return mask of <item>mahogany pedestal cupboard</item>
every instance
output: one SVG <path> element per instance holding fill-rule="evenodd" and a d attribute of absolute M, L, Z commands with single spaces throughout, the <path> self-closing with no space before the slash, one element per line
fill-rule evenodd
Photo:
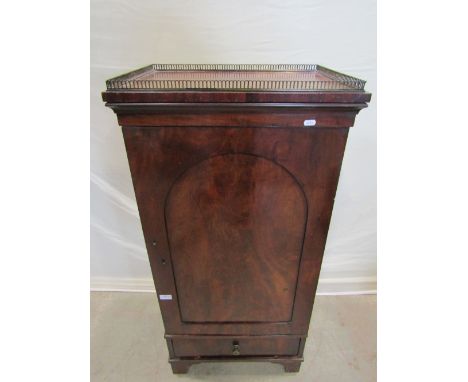
<path fill-rule="evenodd" d="M 113 109 L 122 128 L 145 240 L 165 329 L 170 363 L 174 373 L 186 373 L 191 364 L 210 361 L 268 361 L 282 364 L 286 372 L 296 372 L 300 368 L 347 136 L 358 112 L 367 106 L 371 95 L 364 90 L 364 81 L 315 65 L 152 65 L 108 81 L 103 97 L 107 106 Z"/>

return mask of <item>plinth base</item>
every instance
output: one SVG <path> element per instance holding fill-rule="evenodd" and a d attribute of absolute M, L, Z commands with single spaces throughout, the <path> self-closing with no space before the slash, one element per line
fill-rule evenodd
<path fill-rule="evenodd" d="M 278 357 L 265 357 L 225 358 L 221 357 L 211 358 L 205 357 L 203 358 L 178 358 L 169 360 L 174 374 L 184 374 L 188 372 L 190 366 L 201 363 L 210 362 L 268 362 L 277 363 L 283 365 L 285 372 L 299 372 L 302 361 L 303 363 L 303 358 L 291 357 L 286 357 L 282 358 Z"/>

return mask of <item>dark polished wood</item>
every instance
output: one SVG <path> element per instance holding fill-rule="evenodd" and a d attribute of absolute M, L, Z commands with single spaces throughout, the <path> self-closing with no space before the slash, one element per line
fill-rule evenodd
<path fill-rule="evenodd" d="M 315 119 L 314 128 L 333 128 L 353 126 L 356 112 L 365 107 L 367 104 L 358 104 L 352 105 L 344 104 L 339 107 L 334 105 L 286 104 L 245 105 L 205 104 L 149 105 L 124 105 L 119 104 L 110 106 L 118 113 L 119 123 L 124 126 L 148 126 L 177 127 L 184 126 L 197 127 L 253 127 L 304 128 L 304 120 Z"/>
<path fill-rule="evenodd" d="M 171 366 L 174 373 L 185 373 L 191 364 L 210 361 L 268 361 L 282 364 L 287 372 L 298 372 L 301 363 L 343 156 L 349 128 L 370 97 L 366 92 L 315 92 L 301 93 L 281 92 L 145 91 L 106 91 L 103 97 L 117 114 L 122 129 L 147 249 L 165 328 Z M 314 120 L 313 127 L 304 126 L 304 120 Z"/>
<path fill-rule="evenodd" d="M 297 277 L 306 225 L 307 203 L 301 187 L 286 169 L 267 159 L 252 154 L 230 153 L 210 157 L 185 171 L 173 184 L 167 198 L 165 209 L 169 242 L 182 322 L 285 322 L 291 319 Z M 235 306 L 231 301 L 240 301 Z"/>
<path fill-rule="evenodd" d="M 348 130 L 347 128 L 327 129 L 310 129 L 149 127 L 124 126 L 123 131 L 144 233 L 158 293 L 173 295 L 173 301 L 160 301 L 167 334 L 237 334 L 306 334 L 316 285 Z M 198 291 L 206 291 L 199 297 L 208 301 L 218 293 L 229 300 L 231 314 L 246 311 L 243 307 L 246 301 L 251 306 L 248 295 L 243 299 L 230 299 L 229 294 L 235 284 L 228 280 L 203 284 L 216 269 L 223 276 L 226 269 L 222 267 L 223 261 L 239 266 L 242 279 L 251 286 L 254 277 L 241 271 L 247 267 L 240 259 L 245 259 L 256 268 L 263 262 L 262 272 L 256 276 L 260 284 L 248 293 L 257 291 L 258 296 L 294 297 L 291 316 L 287 302 L 273 301 L 281 307 L 276 309 L 270 299 L 267 303 L 258 301 L 259 308 L 269 305 L 268 312 L 282 319 L 272 322 L 230 322 L 212 318 L 221 313 L 216 307 L 211 307 L 211 322 L 184 322 L 183 311 L 189 311 L 198 320 L 205 310 L 201 307 L 179 306 L 186 300 L 187 285 L 197 284 Z M 237 182 L 234 186 L 239 188 L 246 187 L 239 196 L 239 202 L 252 198 L 260 203 L 250 216 L 233 221 L 231 209 L 211 209 L 210 203 L 200 204 L 205 196 L 221 201 L 223 188 L 229 187 L 230 182 Z M 186 203 L 179 214 L 186 210 L 187 225 L 180 226 L 182 217 L 171 216 L 172 188 L 193 171 L 200 175 L 199 166 L 205 170 L 205 183 L 199 185 L 193 175 L 184 186 L 188 192 L 200 193 L 201 201 L 187 196 L 193 205 Z M 218 162 L 223 156 L 243 165 L 242 171 L 231 166 L 225 169 L 224 178 L 212 178 L 210 163 L 221 163 L 227 166 L 226 161 Z M 208 219 L 226 220 L 222 225 L 206 220 L 193 236 L 185 235 L 186 243 L 178 240 L 184 233 L 195 229 L 191 224 L 194 219 L 203 219 Z M 261 247 L 251 247 L 247 253 L 233 251 L 233 245 L 239 250 L 242 243 L 253 243 Z M 268 190 L 271 174 L 287 181 Z M 270 221 L 266 227 L 255 222 L 260 218 L 262 223 L 272 214 L 281 217 L 281 221 Z M 283 202 L 294 208 L 293 213 L 281 206 L 272 206 L 285 195 Z M 231 244 L 224 236 L 226 228 L 237 232 Z M 232 175 L 255 169 L 255 179 L 247 172 L 244 179 L 237 179 Z M 194 249 L 184 261 L 179 251 L 186 246 Z M 251 310 L 253 321 L 267 314 Z M 182 230 L 170 230 L 175 218 Z M 258 231 L 241 230 L 244 224 L 253 226 Z M 189 274 L 190 260 L 198 273 Z M 274 269 L 286 265 L 284 276 Z M 210 242 L 202 237 L 200 233 L 213 235 Z M 299 235 L 302 249 L 298 262 Z M 214 174 L 219 177 L 220 169 L 213 168 Z M 258 184 L 258 191 L 248 188 Z M 238 258 L 228 260 L 227 254 Z M 304 213 L 307 221 L 304 233 Z M 244 291 L 243 284 L 235 286 Z M 223 257 L 219 263 L 215 256 Z M 190 279 L 177 279 L 177 275 Z M 254 161 L 245 158 L 260 158 Z"/>
<path fill-rule="evenodd" d="M 365 103 L 370 101 L 371 97 L 371 93 L 360 92 L 267 92 L 206 91 L 114 91 L 102 92 L 102 99 L 110 104 L 117 103 L 219 103 L 281 103 Z"/>
<path fill-rule="evenodd" d="M 177 338 L 172 339 L 175 357 L 190 357 L 196 354 L 201 357 L 218 356 L 240 357 L 247 356 L 297 356 L 299 351 L 300 338 L 286 336 L 256 337 L 239 338 L 235 337 L 209 337 L 205 336 L 204 338 L 189 338 L 185 339 Z"/>

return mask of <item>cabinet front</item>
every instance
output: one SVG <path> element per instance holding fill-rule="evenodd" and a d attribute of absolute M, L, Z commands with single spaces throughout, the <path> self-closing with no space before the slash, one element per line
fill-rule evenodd
<path fill-rule="evenodd" d="M 305 334 L 307 330 L 344 147 L 348 128 L 318 129 L 199 127 L 123 127 L 124 136 L 145 238 L 167 334 L 185 334 Z"/>

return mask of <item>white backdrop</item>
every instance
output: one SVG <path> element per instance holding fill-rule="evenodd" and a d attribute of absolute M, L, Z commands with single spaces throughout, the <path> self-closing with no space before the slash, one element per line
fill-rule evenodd
<path fill-rule="evenodd" d="M 321 293 L 360 293 L 376 290 L 376 0 L 231 1 L 207 0 L 189 1 L 175 0 L 169 1 L 91 0 L 91 287 L 95 290 L 153 290 L 153 286 L 121 131 L 113 112 L 104 106 L 100 94 L 105 88 L 105 80 L 128 71 L 153 63 L 317 63 L 368 81 L 365 89 L 374 94 L 368 109 L 362 110 L 350 132 L 337 193 L 318 290 Z"/>

